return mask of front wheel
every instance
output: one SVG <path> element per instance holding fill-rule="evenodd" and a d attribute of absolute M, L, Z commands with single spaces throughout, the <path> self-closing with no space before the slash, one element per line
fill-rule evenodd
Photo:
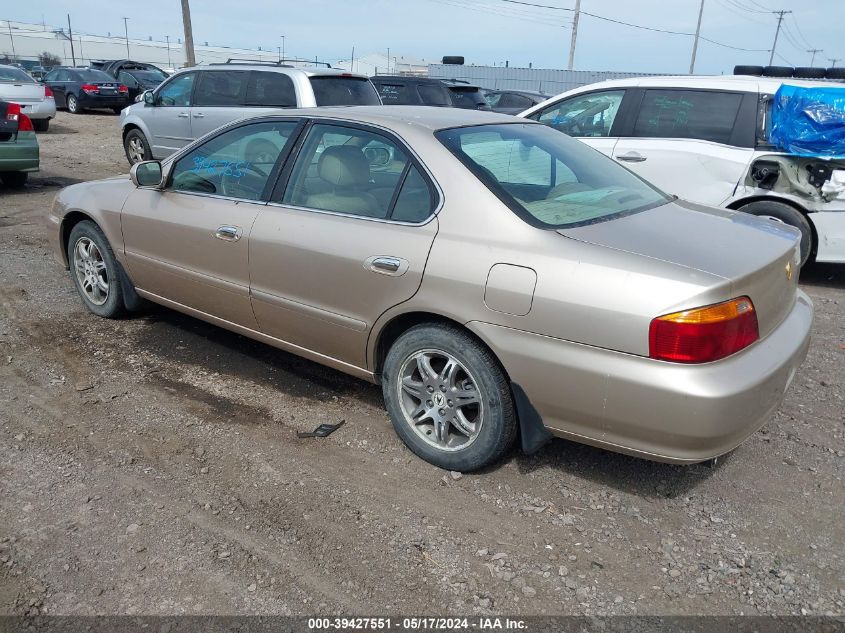
<path fill-rule="evenodd" d="M 72 95 L 68 95 L 66 103 L 68 111 L 73 114 L 78 114 L 82 112 L 82 108 L 80 106 L 76 96 Z"/>
<path fill-rule="evenodd" d="M 93 313 L 104 318 L 114 318 L 123 314 L 125 310 L 120 276 L 116 259 L 106 237 L 94 222 L 86 220 L 75 225 L 71 231 L 67 246 L 71 275 L 75 286 L 86 308 Z"/>
<path fill-rule="evenodd" d="M 466 332 L 454 326 L 435 324 L 422 324 L 412 328 L 399 337 L 389 350 L 384 364 L 383 391 L 386 406 L 397 434 L 412 451 L 423 459 L 442 468 L 457 471 L 474 471 L 500 459 L 513 444 L 516 436 L 517 423 L 509 384 L 497 360 L 490 351 Z"/>
<path fill-rule="evenodd" d="M 742 206 L 739 210 L 759 217 L 763 217 L 792 226 L 800 230 L 801 234 L 800 245 L 800 266 L 803 267 L 810 259 L 813 249 L 813 234 L 808 220 L 805 215 L 790 205 L 772 200 L 761 200 Z"/>

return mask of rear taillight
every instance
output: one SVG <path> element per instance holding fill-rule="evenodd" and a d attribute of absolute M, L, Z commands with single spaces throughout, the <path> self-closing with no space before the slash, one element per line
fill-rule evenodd
<path fill-rule="evenodd" d="M 29 117 L 23 114 L 19 114 L 19 122 L 18 131 L 21 132 L 30 131 L 34 131 L 33 125 Z"/>
<path fill-rule="evenodd" d="M 751 298 L 745 296 L 714 305 L 663 315 L 651 321 L 649 333 L 650 358 L 682 363 L 703 363 L 717 360 L 735 353 L 755 342 L 759 337 L 757 316 Z"/>
<path fill-rule="evenodd" d="M 96 85 L 84 84 L 81 86 L 81 90 L 86 93 L 95 93 L 99 92 L 99 88 Z"/>
<path fill-rule="evenodd" d="M 123 94 L 127 94 L 128 92 L 128 87 L 124 85 L 120 85 L 118 89 L 119 93 Z"/>
<path fill-rule="evenodd" d="M 45 86 L 45 98 L 54 98 L 54 96 L 53 92 L 49 86 Z"/>
<path fill-rule="evenodd" d="M 10 103 L 7 108 L 6 119 L 10 121 L 17 121 L 21 115 L 21 108 L 19 104 L 15 103 Z"/>

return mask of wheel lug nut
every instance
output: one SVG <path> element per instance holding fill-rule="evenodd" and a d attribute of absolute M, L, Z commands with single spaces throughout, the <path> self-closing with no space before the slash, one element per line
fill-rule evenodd
<path fill-rule="evenodd" d="M 427 388 L 427 391 L 430 393 L 432 393 L 434 390 L 433 386 L 429 385 Z"/>
<path fill-rule="evenodd" d="M 445 416 L 445 410 L 443 409 L 439 409 L 439 415 L 443 416 L 444 414 Z"/>
<path fill-rule="evenodd" d="M 433 406 L 433 402 L 430 400 L 429 400 L 426 402 L 427 406 L 431 407 Z"/>
<path fill-rule="evenodd" d="M 453 402 L 452 400 L 448 400 L 447 402 L 449 407 L 452 407 L 453 406 Z"/>
<path fill-rule="evenodd" d="M 446 391 L 446 386 L 442 384 L 440 386 L 440 391 L 445 393 Z"/>

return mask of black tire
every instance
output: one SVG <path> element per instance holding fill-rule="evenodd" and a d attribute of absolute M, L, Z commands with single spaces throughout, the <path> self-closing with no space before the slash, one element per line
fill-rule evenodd
<path fill-rule="evenodd" d="M 796 78 L 821 79 L 826 78 L 826 69 L 822 67 L 795 67 L 793 75 Z"/>
<path fill-rule="evenodd" d="M 68 112 L 74 114 L 78 114 L 82 113 L 83 109 L 79 104 L 77 97 L 72 94 L 68 94 L 66 100 L 66 105 Z"/>
<path fill-rule="evenodd" d="M 124 146 L 125 154 L 130 165 L 134 165 L 135 163 L 148 160 L 152 160 L 153 156 L 148 142 L 143 133 L 138 128 L 133 128 L 124 136 Z M 143 154 L 139 160 L 133 159 L 133 151 L 130 144 L 137 141 L 141 145 Z"/>
<path fill-rule="evenodd" d="M 739 75 L 762 76 L 764 68 L 760 66 L 742 65 L 738 65 L 734 67 L 733 75 Z"/>
<path fill-rule="evenodd" d="M 37 132 L 47 132 L 49 128 L 50 119 L 32 119 L 33 128 Z"/>
<path fill-rule="evenodd" d="M 395 430 L 404 443 L 417 455 L 426 461 L 445 469 L 463 472 L 474 471 L 499 460 L 513 446 L 517 431 L 517 421 L 509 384 L 497 360 L 490 351 L 465 331 L 453 326 L 442 324 L 422 324 L 413 327 L 400 336 L 391 347 L 386 357 L 382 379 L 384 399 Z M 473 388 L 481 394 L 480 427 L 474 440 L 465 448 L 449 451 L 435 447 L 419 434 L 406 418 L 400 397 L 399 382 L 403 365 L 415 354 L 424 350 L 435 350 L 450 355 L 467 369 L 476 379 Z"/>
<path fill-rule="evenodd" d="M 800 249 L 801 255 L 800 265 L 803 267 L 809 260 L 814 249 L 812 229 L 805 215 L 790 205 L 772 200 L 763 200 L 750 203 L 739 208 L 743 212 L 758 216 L 769 217 L 799 229 L 801 233 Z"/>
<path fill-rule="evenodd" d="M 105 318 L 115 318 L 123 315 L 126 311 L 124 300 L 123 286 L 124 280 L 110 244 L 98 225 L 89 220 L 85 220 L 76 224 L 71 231 L 68 241 L 67 250 L 71 277 L 81 299 L 86 308 L 96 315 Z M 98 305 L 89 298 L 84 290 L 76 272 L 74 252 L 81 240 L 88 240 L 96 245 L 105 266 L 105 276 L 108 286 L 108 292 L 104 303 Z"/>
<path fill-rule="evenodd" d="M 769 77 L 784 78 L 793 77 L 794 67 L 774 66 L 767 66 L 763 68 L 763 76 Z"/>
<path fill-rule="evenodd" d="M 0 180 L 6 187 L 13 188 L 20 188 L 24 187 L 28 179 L 28 172 L 2 172 L 0 175 Z"/>
<path fill-rule="evenodd" d="M 840 81 L 845 80 L 845 67 L 832 67 L 827 69 L 826 68 L 825 76 L 826 78 Z"/>
<path fill-rule="evenodd" d="M 110 109 L 117 115 L 119 115 L 121 112 L 123 108 L 123 106 L 117 106 Z"/>

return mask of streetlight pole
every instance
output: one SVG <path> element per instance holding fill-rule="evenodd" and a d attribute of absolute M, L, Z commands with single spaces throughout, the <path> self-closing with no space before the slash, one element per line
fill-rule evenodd
<path fill-rule="evenodd" d="M 127 58 L 131 57 L 129 48 L 128 33 L 128 17 L 123 17 L 125 29 L 125 38 L 127 54 Z"/>

